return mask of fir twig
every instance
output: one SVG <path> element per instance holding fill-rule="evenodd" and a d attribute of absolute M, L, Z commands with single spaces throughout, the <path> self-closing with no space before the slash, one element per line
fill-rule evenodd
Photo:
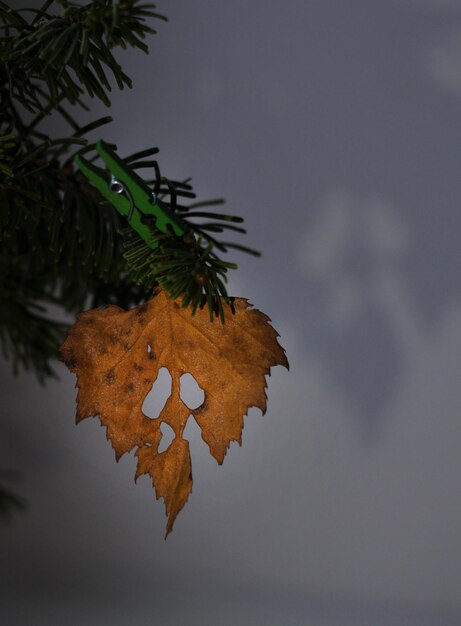
<path fill-rule="evenodd" d="M 83 6 L 73 2 L 63 2 L 60 15 L 49 13 L 51 2 L 46 2 L 30 23 L 19 12 L 15 11 L 4 2 L 0 2 L 0 26 L 6 34 L 1 39 L 1 60 L 11 96 L 31 110 L 40 110 L 43 105 L 36 92 L 36 81 L 44 82 L 51 101 L 57 102 L 64 97 L 74 105 L 83 93 L 98 98 L 107 105 L 111 105 L 108 93 L 112 90 L 108 70 L 119 88 L 131 87 L 131 81 L 112 54 L 114 46 L 138 48 L 147 54 L 148 48 L 144 41 L 147 34 L 154 34 L 156 30 L 146 24 L 146 19 L 166 20 L 165 16 L 157 12 L 154 4 L 143 4 L 135 0 L 125 0 L 115 3 L 110 0 L 96 0 Z"/>
<path fill-rule="evenodd" d="M 145 36 L 156 31 L 146 22 L 165 19 L 152 4 L 144 4 L 139 0 L 99 0 L 83 5 L 63 0 L 59 4 L 46 0 L 39 10 L 16 11 L 0 0 L 0 301 L 0 348 L 16 369 L 25 368 L 34 371 L 42 382 L 53 374 L 52 361 L 68 325 L 51 317 L 51 308 L 73 314 L 87 307 L 113 303 L 126 308 L 146 300 L 155 286 L 161 285 L 173 296 L 182 296 L 184 305 L 194 310 L 207 305 L 212 320 L 216 315 L 224 319 L 223 301 L 232 304 L 226 290 L 227 274 L 237 266 L 219 257 L 232 248 L 258 254 L 243 245 L 219 241 L 218 235 L 227 230 L 242 233 L 240 218 L 206 210 L 223 202 L 219 200 L 197 202 L 189 180 L 173 181 L 162 176 L 157 162 L 153 158 L 159 149 L 150 147 L 124 159 L 134 170 L 150 168 L 154 172 L 153 189 L 157 196 L 187 224 L 187 233 L 180 237 L 152 231 L 158 246 L 154 251 L 128 227 L 122 218 L 73 165 L 75 154 L 91 154 L 95 146 L 87 139 L 87 134 L 112 120 L 107 116 L 82 125 L 76 121 L 67 103 L 89 110 L 83 99 L 88 94 L 108 104 L 113 81 L 120 89 L 132 84 L 112 54 L 114 47 L 135 47 L 146 52 Z M 70 128 L 69 137 L 53 138 L 41 127 L 51 113 L 60 116 Z"/>

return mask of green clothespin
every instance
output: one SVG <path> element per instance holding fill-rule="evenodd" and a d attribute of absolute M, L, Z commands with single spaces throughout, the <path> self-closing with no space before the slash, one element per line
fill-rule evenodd
<path fill-rule="evenodd" d="M 94 165 L 79 155 L 74 160 L 82 172 L 89 180 L 114 207 L 123 216 L 127 217 L 129 224 L 142 238 L 150 248 L 154 249 L 159 245 L 152 230 L 152 226 L 166 234 L 184 235 L 186 231 L 186 224 L 158 198 L 142 179 L 120 159 L 117 155 L 104 141 L 100 140 L 96 145 L 96 150 L 107 166 L 108 172 Z"/>

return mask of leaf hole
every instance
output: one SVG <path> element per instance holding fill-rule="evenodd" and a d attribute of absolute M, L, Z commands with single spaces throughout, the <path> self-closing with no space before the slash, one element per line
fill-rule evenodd
<path fill-rule="evenodd" d="M 198 384 L 195 378 L 189 373 L 185 373 L 180 378 L 180 396 L 182 401 L 192 410 L 197 408 L 203 404 L 205 396 L 203 389 Z"/>
<path fill-rule="evenodd" d="M 158 453 L 161 453 L 167 450 L 175 437 L 175 434 L 173 430 L 165 421 L 160 424 L 160 430 L 162 434 L 162 438 L 159 445 L 158 449 Z"/>
<path fill-rule="evenodd" d="M 166 403 L 171 394 L 171 385 L 172 381 L 171 376 L 167 368 L 161 367 L 159 371 L 158 375 L 149 392 L 145 398 L 142 407 L 142 411 L 148 418 L 153 419 L 158 418 Z"/>

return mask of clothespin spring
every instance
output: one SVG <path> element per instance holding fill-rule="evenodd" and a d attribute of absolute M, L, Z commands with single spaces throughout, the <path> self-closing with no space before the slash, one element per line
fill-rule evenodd
<path fill-rule="evenodd" d="M 132 218 L 135 207 L 135 203 L 132 195 L 128 188 L 111 174 L 110 179 L 109 188 L 112 193 L 119 195 L 125 193 L 130 203 L 130 208 L 127 217 L 128 223 Z M 153 191 L 151 191 L 151 200 L 152 204 L 157 204 L 157 194 Z"/>

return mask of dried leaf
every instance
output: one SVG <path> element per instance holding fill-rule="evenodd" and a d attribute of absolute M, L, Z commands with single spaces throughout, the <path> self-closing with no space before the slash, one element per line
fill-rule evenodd
<path fill-rule="evenodd" d="M 188 442 L 182 437 L 189 415 L 194 416 L 213 457 L 221 464 L 232 440 L 241 443 L 243 418 L 250 407 L 259 407 L 264 414 L 266 407 L 266 376 L 274 365 L 289 366 L 284 351 L 277 341 L 278 335 L 269 323 L 269 318 L 240 298 L 234 298 L 235 314 L 227 314 L 225 324 L 210 323 L 208 310 L 198 310 L 195 317 L 161 291 L 152 300 L 130 311 L 111 306 L 81 313 L 60 350 L 61 359 L 77 376 L 77 422 L 89 416 L 99 416 L 115 451 L 117 460 L 135 447 L 138 460 L 136 478 L 143 474 L 150 475 L 157 496 L 164 499 L 168 518 L 167 535 L 172 529 L 175 518 L 186 502 L 192 489 L 191 461 Z M 168 368 L 172 378 L 171 394 L 157 419 L 148 418 L 142 411 L 143 403 L 162 367 Z M 190 409 L 180 398 L 180 377 L 188 371 L 204 391 L 204 401 L 198 408 Z M 174 431 L 175 437 L 168 449 L 159 454 L 158 449 L 162 436 L 160 425 L 165 421 Z"/>

